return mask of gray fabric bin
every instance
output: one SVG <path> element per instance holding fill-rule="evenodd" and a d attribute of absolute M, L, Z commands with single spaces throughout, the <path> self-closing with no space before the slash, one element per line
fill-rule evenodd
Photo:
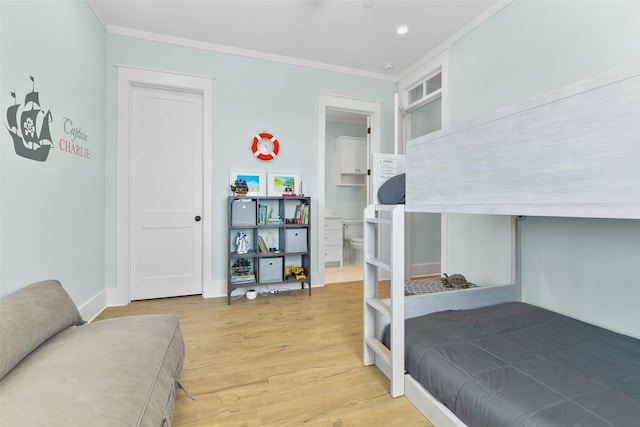
<path fill-rule="evenodd" d="M 231 212 L 231 225 L 236 226 L 244 226 L 242 225 L 252 226 L 256 225 L 256 201 L 248 199 L 241 199 L 232 201 Z"/>
<path fill-rule="evenodd" d="M 283 257 L 266 257 L 259 259 L 259 282 L 283 282 Z"/>
<path fill-rule="evenodd" d="M 287 229 L 285 232 L 285 249 L 287 253 L 296 252 L 308 252 L 307 243 L 307 228 L 296 228 L 294 229 Z"/>

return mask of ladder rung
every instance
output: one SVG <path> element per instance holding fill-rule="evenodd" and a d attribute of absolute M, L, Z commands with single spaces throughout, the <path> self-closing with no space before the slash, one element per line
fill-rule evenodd
<path fill-rule="evenodd" d="M 384 211 L 393 211 L 398 208 L 403 208 L 403 206 L 395 205 L 388 205 L 379 204 L 375 205 L 375 211 L 379 211 L 377 212 Z"/>
<path fill-rule="evenodd" d="M 376 218 L 378 217 L 374 218 L 366 218 L 366 222 L 368 223 L 377 224 L 391 224 L 391 219 L 381 218 Z"/>
<path fill-rule="evenodd" d="M 391 306 L 386 303 L 383 300 L 375 298 L 369 298 L 365 300 L 367 304 L 368 305 L 379 312 L 383 313 L 390 317 L 391 315 Z"/>
<path fill-rule="evenodd" d="M 388 271 L 391 271 L 391 267 L 390 264 L 384 262 L 377 258 L 368 258 L 364 261 L 367 263 L 373 265 L 377 267 L 382 268 Z"/>
<path fill-rule="evenodd" d="M 391 365 L 391 351 L 380 341 L 374 337 L 368 337 L 366 340 L 367 345 L 378 355 L 384 359 L 387 364 Z"/>

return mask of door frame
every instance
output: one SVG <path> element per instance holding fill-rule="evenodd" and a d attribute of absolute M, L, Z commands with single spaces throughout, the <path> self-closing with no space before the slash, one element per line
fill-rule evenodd
<path fill-rule="evenodd" d="M 202 95 L 203 109 L 203 192 L 202 231 L 203 235 L 202 258 L 202 297 L 212 294 L 212 172 L 212 101 L 213 81 L 211 77 L 199 76 L 159 70 L 117 65 L 117 136 L 116 197 L 117 201 L 116 222 L 116 288 L 107 288 L 107 306 L 126 305 L 131 301 L 130 292 L 130 239 L 131 191 L 130 130 L 131 100 L 132 88 L 138 86 L 152 87 L 162 89 L 194 92 Z"/>
<path fill-rule="evenodd" d="M 318 264 L 317 273 L 314 277 L 319 277 L 318 281 L 314 281 L 316 286 L 324 286 L 324 263 L 322 246 L 324 241 L 325 194 L 326 188 L 325 184 L 326 176 L 325 170 L 326 162 L 326 109 L 336 109 L 359 113 L 370 116 L 371 132 L 369 136 L 370 144 L 368 156 L 374 152 L 380 152 L 381 146 L 381 102 L 356 98 L 324 94 L 319 94 L 318 123 L 318 168 L 319 192 L 316 204 L 318 211 L 318 225 L 317 229 L 318 239 Z M 370 168 L 370 159 L 366 162 Z M 366 180 L 371 180 L 369 175 Z"/>

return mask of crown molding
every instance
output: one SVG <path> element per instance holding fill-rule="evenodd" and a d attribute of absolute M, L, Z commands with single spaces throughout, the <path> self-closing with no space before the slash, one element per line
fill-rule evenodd
<path fill-rule="evenodd" d="M 134 38 L 191 48 L 226 54 L 294 65 L 302 67 L 342 73 L 392 82 L 397 82 L 397 76 L 391 76 L 379 73 L 375 73 L 357 69 L 319 62 L 245 49 L 171 36 L 112 25 L 108 25 L 106 29 L 109 34 Z"/>
<path fill-rule="evenodd" d="M 512 0 L 500 0 L 493 6 L 462 28 L 449 38 L 432 49 L 428 53 L 401 72 L 396 75 L 378 73 L 320 62 L 240 48 L 188 39 L 112 25 L 108 25 L 98 9 L 94 7 L 91 0 L 86 1 L 108 34 L 123 36 L 162 43 L 226 54 L 281 63 L 303 67 L 347 74 L 391 82 L 398 83 L 412 74 L 419 71 L 423 66 L 448 49 L 451 45 L 514 1 Z"/>

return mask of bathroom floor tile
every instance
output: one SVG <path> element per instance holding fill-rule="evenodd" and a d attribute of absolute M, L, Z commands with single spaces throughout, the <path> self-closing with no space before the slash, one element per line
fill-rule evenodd
<path fill-rule="evenodd" d="M 342 267 L 338 266 L 334 267 L 329 267 L 325 268 L 325 283 L 341 283 L 346 282 L 359 281 L 363 280 L 363 268 L 361 265 L 357 265 L 346 262 L 344 262 Z"/>

